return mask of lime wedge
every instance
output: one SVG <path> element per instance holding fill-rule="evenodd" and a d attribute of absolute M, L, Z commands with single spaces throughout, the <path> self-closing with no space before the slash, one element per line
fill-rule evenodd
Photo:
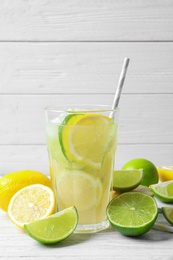
<path fill-rule="evenodd" d="M 173 225 L 173 207 L 162 207 L 162 212 L 166 220 L 172 225 Z"/>
<path fill-rule="evenodd" d="M 24 224 L 24 229 L 28 235 L 39 242 L 46 244 L 53 244 L 61 241 L 65 239 L 71 235 L 76 228 L 78 221 L 78 215 L 77 211 L 75 207 L 70 207 L 52 215 L 44 219 L 38 220 L 33 222 L 29 224 Z"/>
<path fill-rule="evenodd" d="M 64 119 L 63 125 L 59 132 L 59 137 L 63 152 L 66 157 L 69 161 L 73 161 L 77 163 L 82 163 L 98 169 L 102 166 L 102 161 L 111 142 L 115 142 L 115 137 L 116 129 L 113 120 L 106 116 L 98 114 L 74 114 L 66 116 L 68 117 Z"/>
<path fill-rule="evenodd" d="M 167 181 L 160 183 L 151 185 L 150 188 L 156 197 L 160 200 L 164 202 L 173 202 L 173 180 L 169 181 Z"/>
<path fill-rule="evenodd" d="M 124 192 L 125 191 L 129 191 L 138 187 L 141 182 L 143 175 L 142 170 L 115 170 L 113 176 L 113 189 L 116 191 L 120 191 Z"/>
<path fill-rule="evenodd" d="M 142 193 L 136 192 L 128 192 L 122 194 L 115 198 L 108 204 L 107 211 L 107 215 L 108 219 L 113 227 L 118 231 L 124 235 L 131 236 L 138 236 L 143 234 L 149 231 L 153 226 L 157 217 L 158 213 L 157 205 L 155 201 L 152 197 Z"/>

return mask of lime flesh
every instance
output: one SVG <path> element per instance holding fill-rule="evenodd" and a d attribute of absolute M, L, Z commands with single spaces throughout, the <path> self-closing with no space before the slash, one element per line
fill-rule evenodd
<path fill-rule="evenodd" d="M 113 189 L 116 191 L 128 191 L 134 189 L 139 186 L 139 185 L 141 182 L 143 176 L 142 171 L 143 170 L 120 170 L 118 171 L 114 171 L 113 178 Z"/>
<path fill-rule="evenodd" d="M 78 215 L 77 211 L 75 207 L 69 207 L 71 208 L 64 209 L 64 210 L 54 214 L 47 218 L 35 221 L 29 224 L 24 224 L 24 229 L 28 235 L 39 242 L 46 244 L 53 244 L 61 241 L 65 239 L 71 235 L 76 228 L 78 221 Z"/>
<path fill-rule="evenodd" d="M 172 225 L 173 225 L 173 207 L 162 207 L 162 212 L 166 220 Z"/>
<path fill-rule="evenodd" d="M 164 202 L 173 202 L 173 180 L 169 181 L 167 181 L 153 185 L 150 186 L 150 188 L 156 197 L 160 200 Z"/>
<path fill-rule="evenodd" d="M 124 170 L 141 169 L 143 170 L 143 178 L 140 185 L 149 186 L 153 184 L 158 183 L 159 178 L 157 169 L 154 164 L 150 161 L 146 159 L 140 158 L 136 158 L 131 160 L 124 165 L 122 169 Z"/>
<path fill-rule="evenodd" d="M 143 234 L 147 232 L 151 229 L 154 224 L 158 214 L 157 204 L 153 198 L 145 194 L 137 192 L 128 192 L 122 194 L 115 198 L 108 204 L 107 211 L 107 215 L 108 219 L 113 227 L 118 231 L 124 235 L 131 236 L 138 236 Z"/>

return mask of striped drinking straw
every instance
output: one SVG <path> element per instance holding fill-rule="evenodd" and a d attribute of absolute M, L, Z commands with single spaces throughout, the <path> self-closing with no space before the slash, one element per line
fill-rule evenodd
<path fill-rule="evenodd" d="M 118 106 L 122 90 L 126 75 L 128 67 L 130 60 L 129 58 L 125 58 L 124 61 L 123 65 L 119 79 L 119 80 L 116 92 L 114 98 L 112 106 L 112 110 L 116 109 Z M 111 118 L 113 118 L 114 114 L 114 112 L 111 112 L 110 117 Z"/>

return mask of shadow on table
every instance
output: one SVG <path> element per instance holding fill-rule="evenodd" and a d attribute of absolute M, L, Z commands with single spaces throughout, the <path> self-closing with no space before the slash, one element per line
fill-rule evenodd
<path fill-rule="evenodd" d="M 139 242 L 142 241 L 143 243 L 152 242 L 158 242 L 172 240 L 172 234 L 168 232 L 156 231 L 158 230 L 151 229 L 150 231 L 140 236 L 126 236 L 120 235 L 126 238 L 126 240 L 129 239 L 135 241 L 135 240 Z"/>
<path fill-rule="evenodd" d="M 124 238 L 127 240 L 129 239 L 135 241 L 141 241 L 145 243 L 146 242 L 156 242 L 172 240 L 173 238 L 173 234 L 169 232 L 167 232 L 156 230 L 153 227 L 151 230 L 144 234 L 140 236 L 132 237 L 134 236 L 125 236 L 121 234 L 112 227 L 111 227 L 105 231 L 108 235 L 112 237 L 112 239 L 120 239 L 121 236 L 121 239 Z"/>
<path fill-rule="evenodd" d="M 147 233 L 143 235 L 138 238 L 139 239 L 145 242 L 146 241 L 151 241 L 155 242 L 164 241 L 172 239 L 172 234 L 167 232 L 163 232 L 152 229 L 153 230 L 151 230 Z"/>
<path fill-rule="evenodd" d="M 83 234 L 83 233 L 81 234 L 73 233 L 71 236 L 62 241 L 55 244 L 49 245 L 42 245 L 44 246 L 52 248 L 65 247 L 79 244 L 83 243 L 88 240 L 92 238 L 93 236 L 93 234 Z"/>

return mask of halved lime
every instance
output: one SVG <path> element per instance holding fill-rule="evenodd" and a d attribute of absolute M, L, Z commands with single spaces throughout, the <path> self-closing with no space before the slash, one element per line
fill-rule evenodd
<path fill-rule="evenodd" d="M 173 207 L 162 207 L 162 212 L 166 220 L 172 225 L 173 225 Z"/>
<path fill-rule="evenodd" d="M 138 187 L 141 182 L 143 175 L 142 170 L 138 169 L 140 170 L 115 170 L 113 174 L 113 189 L 116 191 L 129 191 Z"/>
<path fill-rule="evenodd" d="M 166 181 L 161 183 L 155 184 L 150 186 L 150 188 L 153 192 L 156 197 L 160 200 L 164 202 L 173 202 L 173 180 L 169 181 Z"/>
<path fill-rule="evenodd" d="M 65 207 L 70 207 L 71 205 L 75 205 L 79 212 L 80 211 L 85 211 L 97 206 L 100 202 L 102 195 L 102 184 L 99 178 L 92 177 L 91 175 L 82 171 L 64 171 L 61 175 L 57 181 L 57 185 L 58 193 L 59 198 Z"/>
<path fill-rule="evenodd" d="M 117 230 L 124 235 L 131 236 L 138 236 L 143 234 L 149 231 L 153 226 L 157 217 L 158 213 L 157 204 L 153 198 L 145 194 L 137 192 L 128 192 L 122 194 L 115 198 L 108 204 L 107 211 L 107 215 L 108 219 L 113 227 Z"/>
<path fill-rule="evenodd" d="M 113 120 L 106 116 L 98 114 L 72 114 L 65 119 L 64 124 L 59 132 L 60 143 L 61 143 L 63 152 L 69 161 L 73 161 L 77 163 L 81 163 L 85 165 L 88 165 L 95 168 L 100 168 L 102 164 L 102 161 L 110 144 L 111 140 L 113 142 L 116 138 L 115 139 L 116 128 L 113 132 L 113 126 L 115 127 Z"/>
<path fill-rule="evenodd" d="M 64 210 L 54 214 L 47 218 L 35 221 L 29 224 L 25 224 L 24 227 L 26 233 L 34 239 L 42 243 L 47 244 L 53 244 L 63 240 L 70 236 L 76 228 L 76 227 L 78 223 L 78 215 L 77 211 L 75 207 L 69 207 L 71 208 L 64 209 Z"/>

